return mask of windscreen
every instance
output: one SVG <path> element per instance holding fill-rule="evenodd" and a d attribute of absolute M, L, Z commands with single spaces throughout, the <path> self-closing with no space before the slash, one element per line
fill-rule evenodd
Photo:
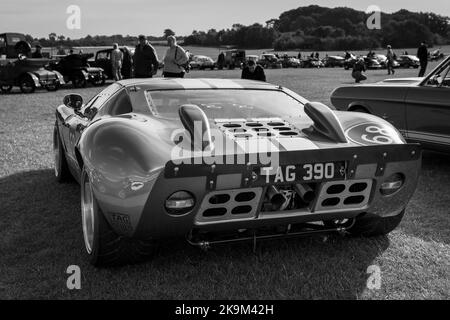
<path fill-rule="evenodd" d="M 201 108 L 209 119 L 222 118 L 249 118 L 272 117 L 298 117 L 302 112 L 303 106 L 300 102 L 284 92 L 279 90 L 220 89 L 214 90 L 174 90 L 146 91 L 146 99 L 151 112 L 156 116 L 173 119 L 178 118 L 178 110 L 181 105 L 190 104 L 194 104 Z"/>

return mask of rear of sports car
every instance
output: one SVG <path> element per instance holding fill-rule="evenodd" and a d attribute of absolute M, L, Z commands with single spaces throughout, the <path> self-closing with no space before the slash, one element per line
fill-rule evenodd
<path fill-rule="evenodd" d="M 82 134 L 79 151 L 83 157 L 84 168 L 81 179 L 85 242 L 95 264 L 109 264 L 111 259 L 121 260 L 132 252 L 139 256 L 152 241 L 166 238 L 185 237 L 192 244 L 202 247 L 231 242 L 295 236 L 327 232 L 338 232 L 370 236 L 390 233 L 400 222 L 408 202 L 415 190 L 421 163 L 421 148 L 415 144 L 406 144 L 400 133 L 386 121 L 371 115 L 334 111 L 319 103 L 305 103 L 299 108 L 299 98 L 292 101 L 292 112 L 280 117 L 267 116 L 279 97 L 284 97 L 290 92 L 277 89 L 258 89 L 251 95 L 240 89 L 233 91 L 234 96 L 245 97 L 238 103 L 229 99 L 229 92 L 223 92 L 223 101 L 219 99 L 220 91 L 177 91 L 145 93 L 148 100 L 150 96 L 153 115 L 133 114 L 105 118 L 94 123 Z M 257 109 L 251 100 L 258 95 L 268 100 L 268 109 Z M 167 102 L 159 109 L 161 97 L 177 101 L 172 112 Z M 178 104 L 186 97 L 195 96 L 196 103 Z M 236 117 L 237 112 L 253 115 Z M 137 244 L 128 247 L 130 240 Z M 283 106 L 287 111 L 289 100 Z"/>
<path fill-rule="evenodd" d="M 206 157 L 202 155 L 168 162 L 155 181 L 134 234 L 137 238 L 149 236 L 156 238 L 187 235 L 189 241 L 193 244 L 205 246 L 215 243 L 233 242 L 243 240 L 293 236 L 320 232 L 339 231 L 362 235 L 374 235 L 388 233 L 397 226 L 416 187 L 422 152 L 417 144 L 404 144 L 399 133 L 391 128 L 391 132 L 378 123 L 370 122 L 349 126 L 345 133 L 347 141 L 338 143 L 319 139 L 320 135 L 312 127 L 308 130 L 301 130 L 302 124 L 280 118 L 250 119 L 215 119 L 215 127 L 234 143 L 236 152 Z"/>

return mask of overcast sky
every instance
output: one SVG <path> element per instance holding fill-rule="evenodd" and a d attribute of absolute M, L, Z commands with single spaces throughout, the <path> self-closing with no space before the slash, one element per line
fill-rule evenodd
<path fill-rule="evenodd" d="M 369 5 L 377 5 L 383 12 L 392 12 L 403 8 L 412 11 L 430 11 L 443 15 L 450 16 L 450 0 L 430 0 L 426 1 L 410 0 L 319 0 L 312 1 L 300 0 L 0 0 L 0 32 L 13 31 L 30 34 L 36 37 L 47 37 L 49 33 L 53 32 L 74 38 L 82 37 L 88 34 L 95 35 L 129 34 L 136 35 L 141 33 L 158 36 L 162 35 L 164 29 L 169 28 L 175 31 L 177 35 L 189 35 L 194 30 L 201 30 L 230 28 L 233 23 L 240 23 L 246 25 L 258 22 L 262 24 L 270 18 L 278 18 L 282 12 L 302 6 L 314 4 L 330 7 L 345 6 L 365 11 Z M 69 16 L 66 12 L 68 5 L 78 5 L 81 10 L 81 30 L 69 30 L 66 26 L 66 22 Z"/>

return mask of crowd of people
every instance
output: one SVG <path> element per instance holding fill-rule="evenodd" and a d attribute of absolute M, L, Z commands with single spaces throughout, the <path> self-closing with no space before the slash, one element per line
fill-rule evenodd
<path fill-rule="evenodd" d="M 428 62 L 429 54 L 426 43 L 422 42 L 418 48 L 416 56 L 418 57 L 420 64 L 420 68 L 419 72 L 418 77 L 423 77 L 425 74 Z M 363 73 L 366 71 L 366 66 L 363 58 L 359 58 L 355 63 L 353 67 L 352 73 L 352 77 L 354 78 L 356 83 L 360 83 L 362 81 L 367 80 L 367 76 Z M 395 72 L 393 65 L 397 57 L 393 50 L 391 45 L 387 45 L 387 50 L 386 54 L 387 60 L 387 67 L 388 75 L 394 74 Z M 368 52 L 367 57 L 372 57 L 376 54 L 372 51 Z M 408 55 L 407 50 L 402 54 Z"/>
<path fill-rule="evenodd" d="M 134 71 L 134 78 L 150 78 L 156 75 L 159 65 L 159 59 L 156 51 L 144 35 L 139 35 L 132 62 Z M 189 70 L 190 53 L 179 45 L 175 36 L 171 35 L 167 39 L 168 48 L 163 58 L 163 67 L 162 76 L 168 78 L 183 78 Z M 253 60 L 249 60 L 243 67 L 241 75 L 241 79 L 248 79 L 262 81 L 267 81 L 263 67 Z M 122 80 L 122 69 L 125 57 L 118 44 L 114 42 L 111 54 L 112 75 L 115 81 Z M 365 58 L 357 58 L 353 66 L 351 74 L 356 83 L 367 80 Z M 420 62 L 420 70 L 418 76 L 423 77 L 426 71 L 429 55 L 426 43 L 422 42 L 417 51 L 417 56 Z M 393 50 L 391 44 L 386 47 L 386 64 L 388 75 L 395 74 L 394 63 L 397 57 Z M 42 49 L 41 45 L 36 45 L 35 50 L 32 54 L 32 58 L 43 58 Z M 319 52 L 313 52 L 309 55 L 305 55 L 309 59 L 319 59 Z M 225 59 L 223 52 L 220 52 L 218 59 L 217 64 L 221 65 Z M 375 57 L 374 51 L 369 51 L 367 58 Z M 352 55 L 347 51 L 343 59 L 349 59 Z M 298 52 L 297 59 L 302 60 L 302 53 Z M 69 53 L 73 55 L 73 50 Z M 408 55 L 406 51 L 402 53 Z"/>

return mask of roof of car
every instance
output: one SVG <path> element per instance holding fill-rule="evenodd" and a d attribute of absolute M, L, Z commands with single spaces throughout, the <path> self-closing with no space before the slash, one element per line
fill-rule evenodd
<path fill-rule="evenodd" d="M 148 86 L 150 90 L 169 90 L 180 89 L 178 90 L 187 89 L 264 89 L 271 90 L 280 88 L 279 86 L 265 82 L 251 80 L 237 79 L 198 78 L 149 78 L 143 79 L 140 78 L 136 79 L 130 79 L 119 81 L 118 83 L 126 87 L 137 86 Z"/>

